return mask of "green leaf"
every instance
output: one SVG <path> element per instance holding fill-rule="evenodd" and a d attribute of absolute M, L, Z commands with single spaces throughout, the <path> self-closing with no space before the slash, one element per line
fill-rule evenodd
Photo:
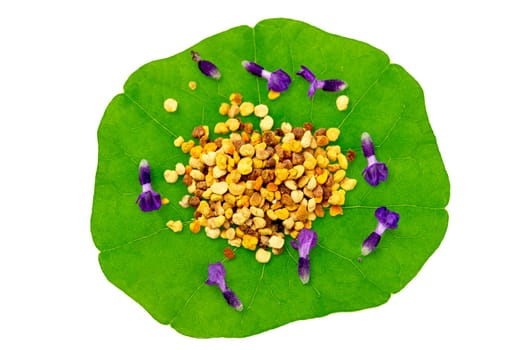
<path fill-rule="evenodd" d="M 398 292 L 415 276 L 443 239 L 448 221 L 446 207 L 449 197 L 449 181 L 425 109 L 423 93 L 417 82 L 399 65 L 391 64 L 386 54 L 368 44 L 330 34 L 304 23 L 286 19 L 271 19 L 260 22 L 253 28 L 241 26 L 213 36 L 174 56 L 146 64 L 131 75 L 121 93 L 111 101 L 102 119 L 98 133 L 99 153 L 91 226 L 94 241 L 100 252 L 99 261 L 104 273 L 111 282 L 139 303 L 160 323 L 169 324 L 179 332 L 194 337 L 245 337 L 298 320 L 317 317 L 340 311 L 353 311 L 376 306 L 386 302 L 392 293 Z M 245 100 L 268 105 L 276 126 L 285 121 L 300 127 L 307 121 L 318 127 L 340 127 L 342 132 L 338 143 L 343 150 L 354 149 L 358 155 L 350 165 L 348 175 L 359 180 L 357 187 L 346 194 L 345 215 L 315 220 L 313 227 L 319 234 L 318 245 L 311 252 L 311 281 L 303 286 L 297 275 L 297 253 L 287 242 L 285 251 L 265 265 L 256 262 L 253 252 L 237 248 L 235 260 L 225 261 L 223 254 L 226 240 L 211 240 L 203 234 L 191 234 L 186 224 L 183 233 L 174 233 L 166 227 L 166 221 L 180 219 L 187 224 L 193 216 L 193 209 L 183 209 L 177 203 L 187 191 L 183 183 L 166 184 L 162 174 L 179 162 L 187 163 L 189 157 L 173 146 L 173 140 L 180 135 L 189 140 L 193 128 L 200 124 L 212 126 L 225 118 L 217 113 L 220 103 L 227 101 L 231 92 L 240 92 Z M 313 100 L 307 97 L 308 83 L 296 74 L 301 65 L 306 65 L 321 78 L 338 78 L 349 83 L 350 108 L 342 113 L 335 108 L 336 94 L 317 90 Z M 151 163 L 153 188 L 172 201 L 156 212 L 142 213 L 135 202 L 140 190 L 138 179 L 138 164 L 143 157 Z M 253 60 L 270 70 L 282 68 L 294 79 L 289 89 L 273 102 L 267 99 L 266 81 L 246 73 L 241 64 L 242 60 Z M 376 187 L 369 186 L 360 175 L 366 164 L 360 148 L 360 134 L 369 131 L 375 142 L 378 159 L 389 166 L 389 179 Z M 377 249 L 359 263 L 361 243 L 376 226 L 374 211 L 380 205 L 400 213 L 399 227 L 394 231 L 387 231 Z M 244 311 L 238 312 L 228 306 L 217 287 L 205 285 L 208 264 L 224 260 L 229 286 L 244 303 Z M 217 65 L 223 75 L 219 82 L 204 76 L 191 59 L 190 50 L 194 50 Z M 180 107 L 176 113 L 166 113 L 162 102 L 169 97 L 177 98 Z M 188 89 L 191 79 L 199 84 L 196 90 Z"/>

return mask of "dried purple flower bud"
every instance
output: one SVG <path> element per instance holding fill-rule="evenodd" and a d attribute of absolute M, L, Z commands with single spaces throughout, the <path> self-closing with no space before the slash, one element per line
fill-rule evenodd
<path fill-rule="evenodd" d="M 246 70 L 252 74 L 265 79 L 268 81 L 268 89 L 277 92 L 281 92 L 286 91 L 291 83 L 291 78 L 286 72 L 281 69 L 271 72 L 266 70 L 261 66 L 253 62 L 247 61 L 243 61 L 242 64 Z"/>
<path fill-rule="evenodd" d="M 317 234 L 314 230 L 303 228 L 299 233 L 296 241 L 291 241 L 292 247 L 298 250 L 299 256 L 298 267 L 298 271 L 299 277 L 303 284 L 308 283 L 310 278 L 310 267 L 309 254 L 311 249 L 316 245 L 317 241 Z"/>
<path fill-rule="evenodd" d="M 136 201 L 143 212 L 147 212 L 157 210 L 161 207 L 162 203 L 161 197 L 159 193 L 153 191 L 151 184 L 151 179 L 150 168 L 149 164 L 147 160 L 143 159 L 139 165 L 139 181 L 142 186 L 142 193 L 138 197 Z"/>
<path fill-rule="evenodd" d="M 224 266 L 220 261 L 216 263 L 208 265 L 208 280 L 205 281 L 206 284 L 211 285 L 217 285 L 221 291 L 227 303 L 238 311 L 243 311 L 243 305 L 242 303 L 232 290 L 229 289 L 226 283 L 225 278 L 226 272 Z"/>
<path fill-rule="evenodd" d="M 365 256 L 371 253 L 376 248 L 380 241 L 381 237 L 386 230 L 387 229 L 396 229 L 400 217 L 398 213 L 389 210 L 385 207 L 380 207 L 375 210 L 375 215 L 378 221 L 378 223 L 375 229 L 364 241 L 362 245 L 361 254 Z"/>
<path fill-rule="evenodd" d="M 308 96 L 312 99 L 314 94 L 317 89 L 321 89 L 325 91 L 336 92 L 344 90 L 348 86 L 345 81 L 335 79 L 321 80 L 316 79 L 315 75 L 305 66 L 301 65 L 302 70 L 296 73 L 301 76 L 310 83 L 308 92 Z"/>
<path fill-rule="evenodd" d="M 388 169 L 385 163 L 378 162 L 375 155 L 374 147 L 372 139 L 368 133 L 364 132 L 361 137 L 362 147 L 364 155 L 367 159 L 368 164 L 362 173 L 369 184 L 373 186 L 377 186 L 381 181 L 386 181 L 388 174 Z"/>
<path fill-rule="evenodd" d="M 221 74 L 216 66 L 211 62 L 206 60 L 202 60 L 200 56 L 197 52 L 193 51 L 191 51 L 192 59 L 198 63 L 198 66 L 202 73 L 212 78 L 217 80 L 221 78 Z"/>

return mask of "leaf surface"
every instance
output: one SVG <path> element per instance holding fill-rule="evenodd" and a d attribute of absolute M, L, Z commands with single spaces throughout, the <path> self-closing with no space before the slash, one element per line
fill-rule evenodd
<path fill-rule="evenodd" d="M 443 239 L 448 221 L 446 207 L 451 187 L 426 113 L 422 88 L 400 65 L 391 64 L 386 54 L 368 44 L 327 33 L 306 23 L 285 19 L 271 19 L 260 22 L 253 28 L 241 26 L 213 36 L 174 56 L 146 64 L 131 75 L 124 87 L 124 92 L 114 97 L 103 116 L 98 132 L 99 152 L 91 225 L 93 240 L 100 251 L 99 262 L 108 280 L 138 302 L 160 323 L 169 324 L 179 332 L 194 337 L 245 337 L 298 320 L 322 316 L 335 312 L 360 310 L 385 303 L 392 293 L 398 292 L 415 276 Z M 318 246 L 311 251 L 311 282 L 303 286 L 297 275 L 297 253 L 287 242 L 284 252 L 263 266 L 255 261 L 253 252 L 237 248 L 235 259 L 225 262 L 223 252 L 226 240 L 211 240 L 202 233 L 197 235 L 190 233 L 187 225 L 193 216 L 193 208 L 183 209 L 177 203 L 187 191 L 183 183 L 167 184 L 162 176 L 164 169 L 173 169 L 177 161 L 187 164 L 188 156 L 173 146 L 173 140 L 180 135 L 189 140 L 193 128 L 200 124 L 212 126 L 225 118 L 218 114 L 218 106 L 233 92 L 241 92 L 245 101 L 268 104 L 276 126 L 286 121 L 297 127 L 311 121 L 316 128 L 340 127 L 342 132 L 337 142 L 343 150 L 354 149 L 358 157 L 349 165 L 348 176 L 358 179 L 358 187 L 347 193 L 343 216 L 319 218 L 312 225 L 319 235 Z M 307 97 L 308 83 L 296 74 L 301 65 L 306 65 L 321 79 L 341 79 L 349 83 L 350 108 L 342 113 L 335 108 L 336 94 L 318 90 L 312 101 Z M 359 262 L 361 243 L 376 226 L 374 211 L 380 205 L 400 213 L 399 228 L 385 234 L 377 250 Z M 269 70 L 284 69 L 293 79 L 290 89 L 274 102 L 267 99 L 266 81 L 248 74 L 241 65 L 242 60 L 253 60 Z M 143 157 L 151 163 L 153 188 L 172 202 L 155 212 L 142 213 L 135 202 L 140 190 L 137 167 Z M 360 134 L 365 131 L 371 134 L 375 142 L 378 159 L 389 166 L 389 179 L 376 187 L 369 186 L 360 175 L 366 164 L 360 148 Z M 227 283 L 243 302 L 245 310 L 238 312 L 228 306 L 217 288 L 205 284 L 208 264 L 224 260 Z M 193 49 L 218 66 L 223 77 L 218 82 L 201 74 L 189 53 Z M 162 102 L 169 97 L 177 98 L 180 106 L 176 113 L 166 113 Z M 184 232 L 174 233 L 166 227 L 166 221 L 178 219 L 186 223 Z M 188 82 L 194 80 L 198 85 L 196 90 L 188 89 Z M 258 122 L 253 115 L 251 120 L 256 126 Z"/>

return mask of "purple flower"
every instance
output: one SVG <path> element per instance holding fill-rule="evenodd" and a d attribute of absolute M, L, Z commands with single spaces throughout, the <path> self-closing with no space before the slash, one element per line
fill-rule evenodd
<path fill-rule="evenodd" d="M 151 179 L 150 168 L 149 164 L 147 160 L 143 159 L 139 165 L 139 180 L 142 187 L 142 193 L 138 197 L 136 201 L 139 205 L 140 209 L 145 212 L 157 210 L 161 207 L 162 203 L 161 197 L 159 193 L 153 191 L 151 184 Z"/>
<path fill-rule="evenodd" d="M 252 74 L 265 79 L 268 81 L 268 90 L 272 90 L 276 92 L 281 92 L 286 91 L 291 83 L 291 78 L 286 72 L 281 69 L 279 69 L 273 72 L 270 72 L 266 70 L 261 66 L 253 62 L 247 61 L 243 61 L 242 64 L 246 70 Z"/>
<path fill-rule="evenodd" d="M 299 278 L 300 278 L 303 284 L 308 283 L 310 278 L 310 267 L 309 254 L 311 249 L 316 245 L 317 241 L 317 236 L 316 232 L 310 229 L 303 228 L 299 233 L 297 237 L 297 241 L 290 241 L 293 248 L 297 249 L 299 254 L 298 269 Z"/>
<path fill-rule="evenodd" d="M 206 284 L 211 285 L 217 285 L 221 291 L 228 304 L 234 308 L 238 311 L 243 311 L 243 304 L 234 293 L 234 292 L 229 289 L 226 283 L 225 278 L 226 272 L 224 266 L 220 261 L 216 263 L 208 265 L 208 280 L 205 281 Z"/>
<path fill-rule="evenodd" d="M 375 210 L 375 215 L 378 221 L 378 223 L 375 229 L 364 241 L 362 245 L 361 254 L 365 256 L 371 253 L 376 248 L 380 241 L 382 235 L 386 229 L 396 229 L 400 217 L 398 213 L 389 210 L 385 207 L 380 207 Z"/>
<path fill-rule="evenodd" d="M 344 90 L 347 86 L 346 82 L 339 80 L 334 79 L 324 80 L 320 80 L 316 79 L 315 75 L 305 66 L 301 65 L 302 70 L 296 73 L 301 76 L 310 83 L 308 92 L 308 96 L 312 99 L 314 94 L 317 89 L 321 89 L 325 91 L 335 92 Z"/>
<path fill-rule="evenodd" d="M 202 60 L 200 56 L 197 52 L 193 51 L 191 51 L 192 59 L 198 63 L 198 66 L 202 73 L 212 78 L 217 80 L 221 78 L 221 74 L 216 66 L 211 62 L 206 60 Z"/>
<path fill-rule="evenodd" d="M 367 159 L 368 164 L 362 173 L 369 184 L 373 186 L 377 186 L 381 181 L 386 181 L 388 174 L 388 169 L 386 164 L 377 161 L 375 154 L 373 142 L 369 134 L 364 132 L 361 137 L 362 147 L 364 155 Z"/>

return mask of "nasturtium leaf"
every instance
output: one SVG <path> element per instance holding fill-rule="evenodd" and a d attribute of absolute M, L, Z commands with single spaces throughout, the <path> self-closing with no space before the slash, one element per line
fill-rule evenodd
<path fill-rule="evenodd" d="M 241 26 L 213 36 L 174 56 L 146 64 L 131 75 L 125 84 L 123 92 L 114 97 L 103 116 L 98 132 L 99 152 L 91 225 L 93 240 L 100 252 L 99 262 L 108 280 L 138 302 L 160 323 L 170 325 L 180 333 L 199 338 L 249 336 L 298 320 L 323 316 L 335 312 L 360 310 L 385 303 L 392 293 L 398 292 L 415 276 L 443 239 L 448 222 L 447 205 L 450 190 L 449 181 L 426 113 L 422 88 L 402 67 L 391 62 L 385 53 L 365 43 L 327 33 L 305 23 L 287 19 L 270 19 L 258 23 L 255 27 Z M 340 127 L 341 135 L 337 142 L 345 153 L 350 148 L 358 154 L 347 170 L 348 176 L 359 180 L 356 189 L 347 192 L 343 216 L 319 218 L 312 224 L 319 237 L 318 244 L 311 252 L 311 280 L 304 286 L 297 275 L 297 253 L 287 240 L 283 254 L 273 257 L 268 264 L 258 264 L 252 251 L 237 248 L 234 260 L 225 260 L 223 253 L 228 241 L 222 239 L 212 240 L 203 233 L 193 235 L 187 226 L 193 217 L 193 208 L 181 208 L 177 203 L 188 190 L 183 183 L 169 184 L 164 181 L 163 171 L 174 167 L 177 162 L 188 163 L 188 156 L 172 145 L 179 134 L 187 140 L 196 125 L 212 126 L 226 118 L 218 113 L 219 104 L 227 102 L 231 92 L 240 92 L 245 101 L 267 104 L 276 126 L 287 120 L 295 127 L 309 121 L 317 128 Z M 348 111 L 338 111 L 334 104 L 339 93 L 317 91 L 312 101 L 307 97 L 308 82 L 295 74 L 302 64 L 307 66 L 322 79 L 342 79 L 350 85 L 344 92 L 351 99 Z M 374 138 L 378 158 L 389 166 L 389 179 L 375 188 L 367 184 L 361 174 L 366 165 L 360 146 L 360 136 L 365 130 Z M 400 213 L 399 228 L 386 232 L 375 252 L 359 260 L 361 243 L 375 228 L 374 210 L 381 205 Z M 137 180 L 140 159 L 147 159 L 151 166 L 153 188 L 171 201 L 158 211 L 143 213 L 135 202 L 141 188 Z M 247 73 L 240 63 L 244 60 L 254 61 L 271 71 L 281 68 L 292 77 L 292 85 L 276 100 L 268 100 L 265 80 Z M 208 263 L 223 261 L 229 286 L 243 302 L 244 310 L 239 312 L 228 306 L 218 289 L 205 284 Z M 214 63 L 223 75 L 218 81 L 202 74 L 189 54 L 192 49 Z M 164 111 L 163 101 L 170 96 L 178 101 L 178 109 L 174 114 Z M 183 232 L 175 233 L 166 227 L 166 221 L 179 219 L 185 223 Z M 189 81 L 198 82 L 195 91 L 188 87 Z M 258 126 L 257 117 L 251 116 L 251 122 Z"/>

